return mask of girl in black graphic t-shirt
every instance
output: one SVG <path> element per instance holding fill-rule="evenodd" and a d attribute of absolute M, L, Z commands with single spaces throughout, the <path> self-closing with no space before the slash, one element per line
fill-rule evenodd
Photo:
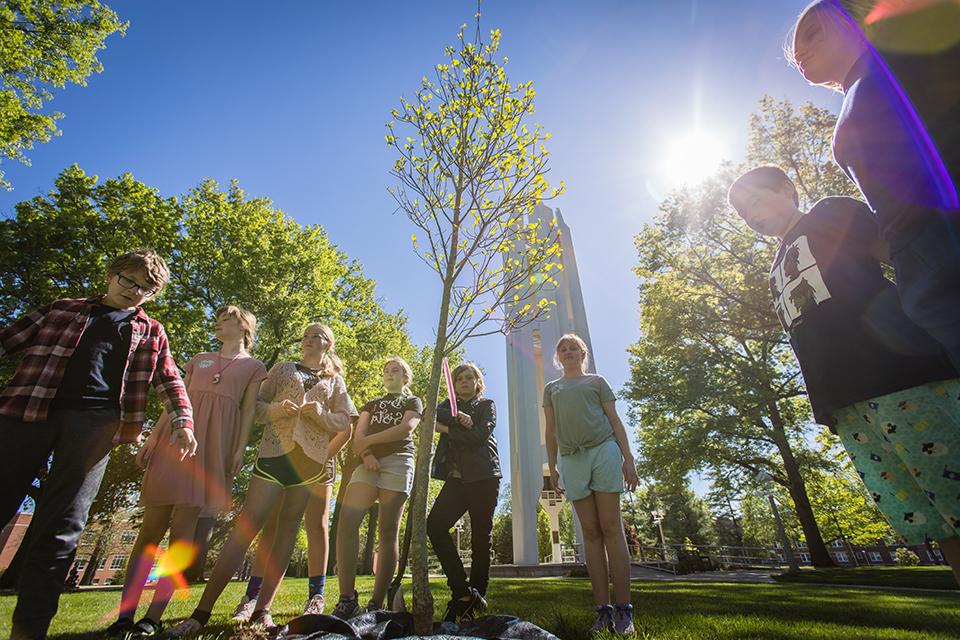
<path fill-rule="evenodd" d="M 383 379 L 386 394 L 365 404 L 361 409 L 352 445 L 363 462 L 352 475 L 340 511 L 337 534 L 338 577 L 341 597 L 332 614 L 346 620 L 361 612 L 355 587 L 356 561 L 359 545 L 359 528 L 363 517 L 375 502 L 379 502 L 378 519 L 379 552 L 373 592 L 366 610 L 378 610 L 382 607 L 399 555 L 398 535 L 402 511 L 412 486 L 414 465 L 413 431 L 421 419 L 422 401 L 408 389 L 413 376 L 411 368 L 403 359 L 394 356 L 384 364 Z"/>

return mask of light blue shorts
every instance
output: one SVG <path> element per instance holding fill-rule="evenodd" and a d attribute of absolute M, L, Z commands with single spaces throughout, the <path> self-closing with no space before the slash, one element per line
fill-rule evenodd
<path fill-rule="evenodd" d="M 378 488 L 396 492 L 409 494 L 412 486 L 414 473 L 414 456 L 408 452 L 390 454 L 379 459 L 380 470 L 376 472 L 367 470 L 362 464 L 356 468 L 349 480 L 349 484 L 364 483 L 372 485 Z"/>
<path fill-rule="evenodd" d="M 609 440 L 597 446 L 581 450 L 572 454 L 560 456 L 559 472 L 568 500 L 575 501 L 587 498 L 593 492 L 620 493 L 625 491 L 622 467 L 623 458 L 615 440 Z"/>

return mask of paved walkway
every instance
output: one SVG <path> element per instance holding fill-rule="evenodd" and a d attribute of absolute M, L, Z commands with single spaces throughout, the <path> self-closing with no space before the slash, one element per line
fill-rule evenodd
<path fill-rule="evenodd" d="M 731 582 L 744 583 L 772 583 L 776 581 L 771 577 L 780 571 L 761 570 L 717 571 L 676 575 L 636 565 L 631 566 L 631 580 L 677 581 Z"/>

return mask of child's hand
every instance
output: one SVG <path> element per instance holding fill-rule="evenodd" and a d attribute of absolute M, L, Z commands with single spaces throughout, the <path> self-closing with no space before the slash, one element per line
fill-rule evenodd
<path fill-rule="evenodd" d="M 180 452 L 180 461 L 183 461 L 187 456 L 191 457 L 195 456 L 198 445 L 192 430 L 182 427 L 173 429 L 169 441 L 171 446 L 178 448 Z"/>
<path fill-rule="evenodd" d="M 231 469 L 231 478 L 239 474 L 244 462 L 244 451 L 241 447 L 241 449 L 235 453 Z"/>
<path fill-rule="evenodd" d="M 141 468 L 146 468 L 151 458 L 156 445 L 156 439 L 152 438 L 148 438 L 139 449 L 136 454 L 135 459 L 136 464 Z"/>
<path fill-rule="evenodd" d="M 310 418 L 320 417 L 324 412 L 324 408 L 321 403 L 313 401 L 303 404 L 300 408 L 301 415 L 305 415 Z"/>
<path fill-rule="evenodd" d="M 467 414 L 462 412 L 458 412 L 457 420 L 461 426 L 467 429 L 472 429 L 473 423 L 473 419 Z"/>
<path fill-rule="evenodd" d="M 639 480 L 636 468 L 635 461 L 632 459 L 625 459 L 622 466 L 623 474 L 627 490 L 630 491 L 634 491 L 638 485 Z"/>
<path fill-rule="evenodd" d="M 363 457 L 363 463 L 365 468 L 369 471 L 374 472 L 378 472 L 380 469 L 379 461 L 374 455 L 370 454 Z"/>
<path fill-rule="evenodd" d="M 295 415 L 300 411 L 300 406 L 288 399 L 278 403 L 271 403 L 269 408 L 270 418 L 273 420 L 277 420 Z"/>
<path fill-rule="evenodd" d="M 553 490 L 560 494 L 564 494 L 564 490 L 560 484 L 560 479 L 558 470 L 555 466 L 550 469 L 550 477 Z"/>

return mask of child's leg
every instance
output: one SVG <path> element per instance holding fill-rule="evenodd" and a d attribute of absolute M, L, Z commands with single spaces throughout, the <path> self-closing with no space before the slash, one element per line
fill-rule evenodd
<path fill-rule="evenodd" d="M 606 553 L 604 546 L 604 538 L 594 493 L 587 497 L 573 502 L 581 527 L 584 543 L 584 552 L 586 565 L 591 582 L 595 605 L 608 605 L 610 601 L 609 594 L 609 580 Z"/>
<path fill-rule="evenodd" d="M 493 478 L 469 484 L 468 499 L 468 508 L 470 516 L 471 530 L 471 556 L 470 585 L 478 591 L 482 596 L 486 595 L 489 579 L 489 570 L 491 559 L 493 518 L 499 496 L 499 478 Z"/>
<path fill-rule="evenodd" d="M 54 448 L 54 459 L 31 525 L 34 529 L 30 553 L 25 560 L 19 581 L 17 605 L 13 615 L 12 636 L 43 637 L 58 607 L 60 593 L 91 506 L 98 492 L 119 425 L 116 410 L 55 411 L 59 431 Z"/>
<path fill-rule="evenodd" d="M 467 512 L 468 503 L 463 484 L 460 480 L 452 479 L 444 483 L 431 509 L 427 519 L 427 532 L 435 553 L 440 561 L 443 572 L 447 577 L 447 583 L 453 599 L 469 597 L 469 587 L 465 570 L 454 541 L 449 529 Z M 471 516 L 471 526 L 473 521 Z"/>
<path fill-rule="evenodd" d="M 359 527 L 368 510 L 376 501 L 378 494 L 378 490 L 376 486 L 356 481 L 348 486 L 340 512 L 338 525 L 337 546 L 337 569 L 340 592 L 341 597 L 349 596 L 355 592 L 355 581 L 359 547 Z"/>
<path fill-rule="evenodd" d="M 173 507 L 167 505 L 146 507 L 144 511 L 142 523 L 128 561 L 127 572 L 123 587 L 118 617 L 132 619 L 135 615 L 145 584 L 156 557 L 157 548 L 168 528 Z"/>
<path fill-rule="evenodd" d="M 333 491 L 333 484 L 316 484 L 311 486 L 311 495 L 308 502 L 305 514 L 305 523 L 307 539 L 308 574 L 311 582 L 309 595 L 312 596 L 316 593 L 323 595 L 322 581 L 319 586 L 313 584 L 318 580 L 325 581 L 329 557 L 329 520 L 330 502 Z"/>
<path fill-rule="evenodd" d="M 51 450 L 54 446 L 60 427 L 57 421 L 27 424 L 6 416 L 0 416 L 0 441 L 4 442 L 5 454 L 4 462 L 0 467 L 0 521 L 7 523 L 13 518 L 24 499 L 28 488 L 41 468 L 45 468 Z"/>
<path fill-rule="evenodd" d="M 251 480 L 244 506 L 229 537 L 222 550 L 198 604 L 195 610 L 209 614 L 220 595 L 243 560 L 245 554 L 256 535 L 260 532 L 275 504 L 281 497 L 284 489 L 281 485 L 270 482 L 254 476 Z M 207 620 L 199 620 L 205 624 Z"/>
<path fill-rule="evenodd" d="M 399 546 L 398 535 L 402 513 L 407 497 L 406 493 L 380 489 L 379 494 L 378 555 L 374 588 L 371 600 L 382 606 L 397 567 L 399 552 Z"/>
<path fill-rule="evenodd" d="M 287 487 L 284 492 L 276 525 L 276 531 L 273 547 L 270 553 L 270 562 L 265 566 L 264 579 L 257 601 L 256 609 L 261 612 L 269 610 L 292 554 L 300 524 L 310 495 L 308 487 Z"/>
<path fill-rule="evenodd" d="M 269 515 L 259 538 L 255 553 L 253 566 L 246 590 L 246 596 L 251 600 L 257 599 L 261 589 L 266 568 L 271 561 L 271 551 L 276 536 L 277 524 L 281 504 L 279 500 Z"/>
<path fill-rule="evenodd" d="M 173 510 L 173 515 L 170 526 L 170 539 L 169 543 L 171 547 L 177 543 L 184 545 L 194 545 L 196 527 L 201 509 L 200 507 L 178 507 Z M 174 582 L 168 577 L 162 577 L 158 583 L 150 606 L 146 615 L 151 621 L 159 622 L 175 590 Z"/>
<path fill-rule="evenodd" d="M 620 493 L 594 492 L 593 496 L 595 503 L 606 555 L 607 564 L 612 578 L 616 600 L 618 604 L 630 604 L 630 562 L 620 509 Z"/>

